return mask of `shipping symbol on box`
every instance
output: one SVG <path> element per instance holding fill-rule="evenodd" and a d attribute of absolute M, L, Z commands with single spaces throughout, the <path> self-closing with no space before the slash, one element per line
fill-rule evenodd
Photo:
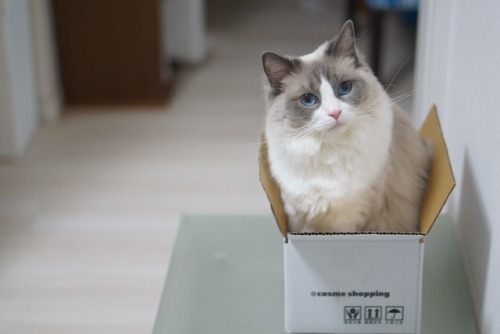
<path fill-rule="evenodd" d="M 362 313 L 361 306 L 346 306 L 344 309 L 344 322 L 347 324 L 359 324 L 361 323 Z"/>
<path fill-rule="evenodd" d="M 272 176 L 268 164 L 266 141 L 263 137 L 259 158 L 261 182 L 265 190 L 284 241 L 285 331 L 297 333 L 379 333 L 420 334 L 421 315 L 424 242 L 455 184 L 446 146 L 435 107 L 433 105 L 420 131 L 420 135 L 433 144 L 433 161 L 420 213 L 420 232 L 413 233 L 288 233 L 287 228 L 287 218 L 284 211 L 279 188 Z"/>
<path fill-rule="evenodd" d="M 404 318 L 404 307 L 400 306 L 387 306 L 386 309 L 385 319 L 387 323 L 396 324 L 400 324 L 403 322 Z"/>
<path fill-rule="evenodd" d="M 364 315 L 365 316 L 364 321 L 365 324 L 380 324 L 382 321 L 382 306 L 365 306 L 365 310 Z"/>

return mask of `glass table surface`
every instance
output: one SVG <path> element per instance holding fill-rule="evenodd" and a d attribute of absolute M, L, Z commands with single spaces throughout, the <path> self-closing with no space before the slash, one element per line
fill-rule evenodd
<path fill-rule="evenodd" d="M 282 238 L 272 216 L 243 216 L 185 215 L 180 224 L 175 246 L 160 302 L 153 334 L 219 334 L 232 333 L 237 334 L 284 333 L 283 259 Z M 470 298 L 459 248 L 451 222 L 445 218 L 440 218 L 426 239 L 424 266 L 422 322 L 422 334 L 475 334 L 476 330 Z"/>

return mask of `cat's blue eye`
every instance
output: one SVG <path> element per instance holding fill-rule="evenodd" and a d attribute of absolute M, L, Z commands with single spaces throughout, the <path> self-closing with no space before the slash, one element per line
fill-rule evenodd
<path fill-rule="evenodd" d="M 346 95 L 350 93 L 352 89 L 352 82 L 350 81 L 343 81 L 345 82 L 341 82 L 338 87 L 337 90 L 338 95 L 341 96 Z"/>
<path fill-rule="evenodd" d="M 318 99 L 315 95 L 308 93 L 301 95 L 300 98 L 300 102 L 305 106 L 309 107 L 313 106 L 318 103 Z"/>

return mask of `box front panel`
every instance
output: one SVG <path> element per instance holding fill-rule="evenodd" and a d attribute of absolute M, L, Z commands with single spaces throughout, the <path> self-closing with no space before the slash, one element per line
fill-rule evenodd
<path fill-rule="evenodd" d="M 322 236 L 292 236 L 285 245 L 285 327 L 288 332 L 324 333 L 417 333 L 420 319 L 421 269 L 421 261 L 423 254 L 423 246 L 418 235 L 344 235 Z"/>

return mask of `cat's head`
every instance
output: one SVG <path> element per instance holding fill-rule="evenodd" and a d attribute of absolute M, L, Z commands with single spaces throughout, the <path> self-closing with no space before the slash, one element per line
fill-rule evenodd
<path fill-rule="evenodd" d="M 283 57 L 271 52 L 264 53 L 262 57 L 263 65 L 267 79 L 265 84 L 268 106 L 268 122 L 275 123 L 291 132 L 296 131 L 297 134 L 317 134 L 323 138 L 326 133 L 341 133 L 347 129 L 355 127 L 360 123 L 366 123 L 379 116 L 380 104 L 387 104 L 386 95 L 380 84 L 356 48 L 353 23 L 349 20 L 344 25 L 339 35 L 332 40 L 325 43 L 312 53 L 301 57 Z"/>

